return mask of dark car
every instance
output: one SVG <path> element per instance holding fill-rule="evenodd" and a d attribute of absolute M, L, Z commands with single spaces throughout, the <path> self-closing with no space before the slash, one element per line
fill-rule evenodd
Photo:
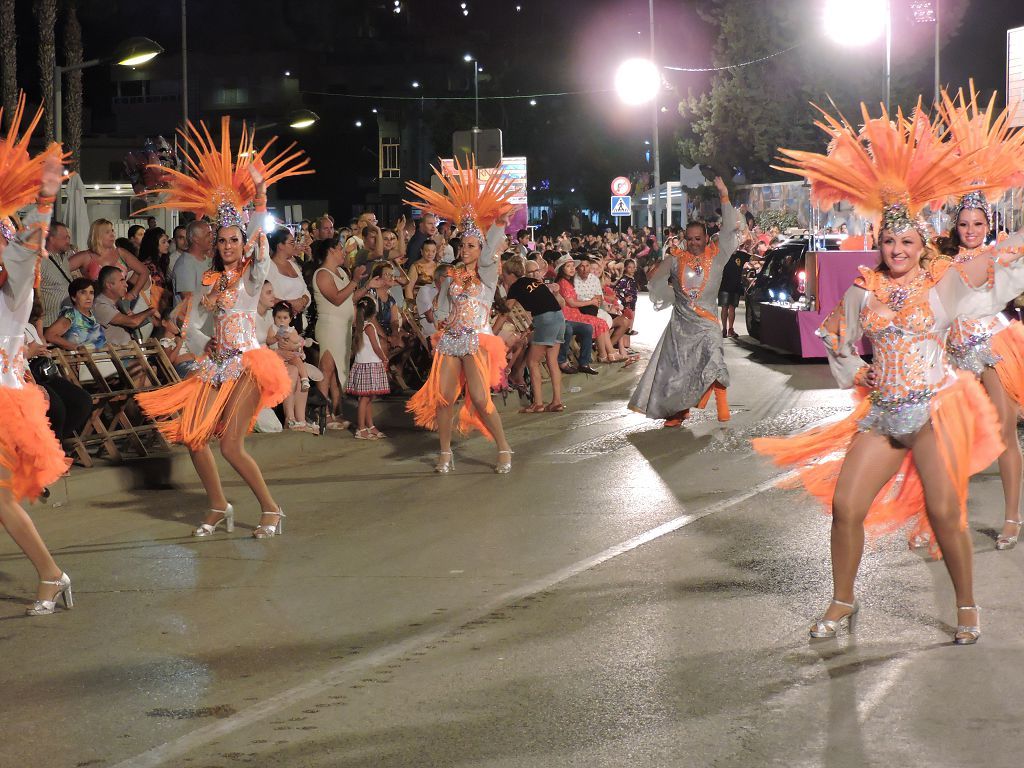
<path fill-rule="evenodd" d="M 798 238 L 785 242 L 766 252 L 761 270 L 745 293 L 746 326 L 749 335 L 760 341 L 761 303 L 778 300 L 791 302 L 797 299 L 800 280 L 799 273 L 805 269 L 805 255 L 808 249 L 807 239 Z"/>

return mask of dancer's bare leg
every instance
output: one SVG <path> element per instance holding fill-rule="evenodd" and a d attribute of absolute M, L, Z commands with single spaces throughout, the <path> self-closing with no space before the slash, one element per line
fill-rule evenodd
<path fill-rule="evenodd" d="M 961 526 L 960 506 L 955 487 L 947 472 L 938 444 L 939 436 L 929 424 L 918 435 L 913 444 L 914 463 L 922 480 L 928 516 L 937 541 L 942 550 L 943 560 L 952 581 L 956 599 L 956 606 L 974 606 L 973 581 L 973 549 L 968 530 Z M 960 616 L 964 625 L 978 625 L 977 616 L 975 611 L 961 611 Z"/>
<path fill-rule="evenodd" d="M 28 514 L 7 488 L 0 488 L 0 522 L 19 548 L 23 551 L 37 571 L 40 582 L 44 580 L 53 581 L 60 579 L 62 571 L 55 562 Z M 60 587 L 39 583 L 37 591 L 37 600 L 52 600 Z M 10 480 L 10 471 L 0 466 L 0 482 Z"/>
<path fill-rule="evenodd" d="M 998 463 L 1005 501 L 1004 521 L 1000 537 L 1010 537 L 1020 534 L 1020 526 L 1006 523 L 1006 520 L 1021 521 L 1020 507 L 1022 480 L 1022 455 L 1017 436 L 1017 404 L 1004 388 L 996 371 L 991 368 L 986 368 L 981 377 L 981 381 L 993 404 L 999 417 L 1001 435 L 1007 449 L 999 456 Z"/>
<path fill-rule="evenodd" d="M 505 436 L 501 419 L 493 403 L 489 403 L 489 387 L 484 375 L 472 357 L 462 358 L 464 374 L 466 378 L 468 395 L 481 418 L 495 440 L 498 450 L 503 453 L 509 451 L 510 447 Z M 490 413 L 486 410 L 490 404 Z"/>
<path fill-rule="evenodd" d="M 832 597 L 845 603 L 854 603 L 854 583 L 864 547 L 864 522 L 871 504 L 881 489 L 898 470 L 909 449 L 893 446 L 888 437 L 872 432 L 864 432 L 854 437 L 843 463 L 833 498 L 831 537 L 831 554 L 834 588 Z M 836 620 L 849 613 L 850 609 L 831 603 L 822 617 L 826 620 Z"/>
<path fill-rule="evenodd" d="M 214 525 L 221 517 L 223 512 L 227 507 L 227 501 L 212 450 L 207 444 L 200 450 L 190 450 L 190 457 L 207 495 L 210 511 L 204 520 L 205 524 Z"/>
<path fill-rule="evenodd" d="M 275 512 L 280 508 L 271 495 L 258 465 L 245 449 L 244 440 L 259 403 L 260 395 L 259 387 L 249 375 L 243 375 L 231 397 L 226 409 L 227 420 L 224 433 L 220 440 L 220 451 L 223 456 L 248 485 L 258 500 L 264 513 L 261 523 L 274 524 L 277 519 Z"/>
<path fill-rule="evenodd" d="M 440 355 L 440 375 L 439 380 L 440 394 L 446 404 L 438 407 L 436 416 L 441 453 L 450 453 L 456 404 L 455 400 L 458 396 L 462 369 L 461 359 L 448 355 Z M 448 456 L 442 456 L 441 461 L 446 460 Z"/>

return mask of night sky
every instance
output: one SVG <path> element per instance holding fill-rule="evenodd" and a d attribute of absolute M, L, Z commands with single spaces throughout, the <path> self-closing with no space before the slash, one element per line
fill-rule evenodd
<path fill-rule="evenodd" d="M 650 110 L 623 108 L 609 91 L 616 63 L 629 56 L 649 54 L 647 0 L 467 0 L 469 16 L 462 15 L 461 0 L 403 0 L 403 14 L 391 14 L 392 0 L 359 3 L 345 0 L 259 0 L 201 3 L 190 0 L 189 46 L 193 50 L 293 50 L 300 63 L 308 52 L 330 52 L 344 63 L 352 37 L 372 27 L 390 65 L 405 73 L 385 95 L 414 95 L 407 83 L 429 68 L 466 78 L 463 52 L 476 52 L 488 76 L 481 84 L 481 96 L 581 91 L 576 95 L 538 99 L 536 108 L 523 101 L 483 101 L 481 125 L 506 123 L 505 154 L 528 154 L 531 179 L 550 179 L 553 188 L 602 189 L 607 173 L 644 170 L 643 142 L 650 138 Z M 1005 89 L 1006 28 L 1024 25 L 1023 0 L 941 0 L 946 32 L 943 45 L 942 82 L 964 86 L 971 75 L 982 90 Z M 169 52 L 180 50 L 180 6 L 175 0 L 130 3 L 123 0 L 80 0 L 87 57 L 131 34 L 142 34 L 160 41 Z M 708 67 L 716 30 L 698 15 L 698 7 L 712 5 L 706 0 L 656 0 L 658 60 L 665 65 Z M 930 98 L 932 87 L 932 26 L 910 24 L 907 0 L 892 0 L 896 9 L 893 70 L 898 95 L 920 92 Z M 813 13 L 808 13 L 806 29 L 793 31 L 797 40 L 859 71 L 878 71 L 879 90 L 862 97 L 877 102 L 881 93 L 882 46 L 841 50 L 824 38 Z M 373 145 L 375 136 L 355 137 L 325 120 L 315 128 L 319 136 L 304 138 L 320 167 L 335 178 L 331 202 L 347 194 L 344 169 L 331 166 L 356 139 Z M 31 3 L 19 0 L 19 80 L 32 95 L 36 78 Z M 86 74 L 86 103 L 99 118 L 109 109 L 109 90 L 101 67 Z M 319 96 L 310 98 L 312 109 L 350 118 L 368 111 L 366 102 Z M 670 72 L 666 81 L 682 95 L 706 89 L 709 74 Z M 667 169 L 673 167 L 672 140 L 680 119 L 673 108 L 664 116 L 660 131 Z M 454 127 L 472 126 L 472 100 L 443 105 Z M 311 71 L 302 76 L 303 89 L 332 91 Z M 446 95 L 444 82 L 425 83 L 419 94 Z M 750 0 L 750 5 L 767 2 L 801 4 L 813 10 L 817 0 Z M 173 127 L 153 126 L 168 134 Z M 356 69 L 367 62 L 350 61 Z"/>

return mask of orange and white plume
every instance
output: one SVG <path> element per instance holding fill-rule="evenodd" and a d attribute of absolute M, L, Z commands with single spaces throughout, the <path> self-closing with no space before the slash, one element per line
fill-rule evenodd
<path fill-rule="evenodd" d="M 452 177 L 447 177 L 436 168 L 432 168 L 448 194 L 441 194 L 415 182 L 407 182 L 406 187 L 421 199 L 402 201 L 457 225 L 463 233 L 475 235 L 482 238 L 493 222 L 515 207 L 510 201 L 514 193 L 512 181 L 495 172 L 487 180 L 481 188 L 479 181 L 479 171 L 472 159 L 464 169 L 456 158 L 454 163 L 455 169 Z"/>

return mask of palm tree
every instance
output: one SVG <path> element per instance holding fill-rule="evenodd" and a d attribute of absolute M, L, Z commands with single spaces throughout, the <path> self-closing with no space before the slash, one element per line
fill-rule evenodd
<path fill-rule="evenodd" d="M 0 63 L 2 63 L 2 74 L 0 78 L 2 82 L 2 100 L 5 122 L 8 126 L 17 104 L 17 62 L 15 4 L 15 0 L 0 0 Z"/>
<path fill-rule="evenodd" d="M 64 109 L 66 115 L 65 126 L 65 149 L 72 153 L 69 165 L 74 170 L 80 169 L 80 157 L 83 126 L 82 114 L 83 102 L 82 79 L 82 69 L 76 69 L 67 73 L 66 95 Z M 67 59 L 66 66 L 73 67 L 82 63 L 84 57 L 82 39 L 82 32 L 78 17 L 78 0 L 66 0 L 64 32 L 64 47 Z"/>
<path fill-rule="evenodd" d="M 47 143 L 54 140 L 54 78 L 56 62 L 56 51 L 55 30 L 57 10 L 57 0 L 35 0 L 35 13 L 39 26 L 39 52 L 40 83 L 43 101 L 45 106 L 44 130 Z"/>

